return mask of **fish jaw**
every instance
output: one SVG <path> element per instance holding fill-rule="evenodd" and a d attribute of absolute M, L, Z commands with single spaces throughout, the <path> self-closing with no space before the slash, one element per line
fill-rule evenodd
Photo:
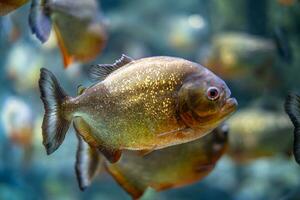
<path fill-rule="evenodd" d="M 237 100 L 234 98 L 228 98 L 226 101 L 224 106 L 222 107 L 221 112 L 223 116 L 227 116 L 231 114 L 237 110 L 238 104 Z"/>

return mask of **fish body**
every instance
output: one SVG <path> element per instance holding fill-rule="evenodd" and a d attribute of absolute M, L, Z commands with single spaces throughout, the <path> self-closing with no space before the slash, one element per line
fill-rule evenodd
<path fill-rule="evenodd" d="M 20 7 L 28 2 L 28 0 L 1 0 L 0 5 L 0 16 L 3 16 L 7 14 Z"/>
<path fill-rule="evenodd" d="M 9 97 L 5 101 L 1 110 L 0 122 L 3 126 L 6 137 L 12 147 L 15 146 L 22 150 L 23 155 L 22 158 L 24 165 L 27 165 L 31 160 L 33 151 L 34 127 L 34 116 L 28 104 L 21 99 L 16 97 Z M 8 148 L 8 153 L 10 150 Z"/>
<path fill-rule="evenodd" d="M 104 164 L 106 169 L 125 190 L 134 198 L 140 198 L 149 186 L 157 191 L 180 187 L 199 181 L 209 174 L 213 169 L 216 163 L 225 152 L 227 145 L 227 138 L 228 130 L 226 125 L 222 125 L 214 130 L 211 134 L 207 135 L 200 139 L 191 142 L 157 150 L 143 157 L 138 151 L 128 151 L 124 152 L 121 159 L 116 163 L 112 164 L 103 158 L 95 157 L 101 165 L 100 159 Z M 92 174 L 90 169 L 95 169 L 91 166 L 97 166 L 79 159 L 79 158 L 84 156 L 84 154 L 79 154 L 76 164 L 78 170 L 77 173 L 78 179 L 81 186 L 87 187 L 93 180 L 89 177 L 83 175 L 85 174 Z M 84 145 L 82 140 L 78 143 Z M 85 157 L 89 157 L 90 154 L 86 154 Z"/>
<path fill-rule="evenodd" d="M 14 143 L 21 147 L 30 146 L 32 142 L 33 134 L 33 119 L 34 119 L 32 111 L 31 111 L 29 106 L 21 99 L 14 97 L 9 97 L 5 102 L 3 105 L 1 116 L 1 120 L 4 127 L 5 133 L 10 140 Z"/>
<path fill-rule="evenodd" d="M 229 142 L 228 154 L 236 161 L 241 163 L 254 160 L 260 158 L 273 156 L 277 154 L 287 154 L 291 153 L 292 149 L 292 141 L 293 137 L 292 132 L 292 124 L 284 113 L 277 111 L 270 111 L 258 108 L 249 108 L 242 110 L 238 111 L 235 116 L 234 116 L 228 120 L 228 125 L 230 129 Z"/>
<path fill-rule="evenodd" d="M 109 159 L 114 162 L 119 158 L 121 149 L 138 150 L 153 150 L 194 140 L 207 134 L 217 126 L 236 109 L 237 103 L 235 99 L 230 97 L 230 91 L 223 81 L 207 69 L 195 63 L 183 59 L 170 57 L 155 57 L 133 60 L 128 57 L 124 56 L 113 65 L 105 65 L 95 66 L 94 71 L 96 76 L 100 74 L 99 78 L 103 78 L 103 74 L 109 72 L 103 80 L 82 91 L 80 95 L 74 98 L 68 97 L 62 92 L 58 113 L 62 120 L 66 120 L 68 125 L 73 118 L 75 128 L 84 139 L 88 143 L 93 147 L 101 149 L 106 156 L 113 155 L 114 159 Z M 42 72 L 40 86 L 46 110 L 46 116 L 43 127 L 45 139 L 44 141 L 48 152 L 52 152 L 60 145 L 50 139 L 50 135 L 58 135 L 56 131 L 48 128 L 47 113 L 47 99 L 51 95 L 45 78 L 50 72 Z"/>

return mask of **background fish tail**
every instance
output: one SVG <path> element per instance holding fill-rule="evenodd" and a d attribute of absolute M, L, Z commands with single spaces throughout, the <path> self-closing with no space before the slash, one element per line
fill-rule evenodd
<path fill-rule="evenodd" d="M 43 143 L 45 147 L 48 155 L 52 153 L 60 146 L 64 139 L 67 131 L 69 127 L 71 120 L 66 117 L 66 113 L 63 112 L 62 105 L 68 97 L 58 83 L 55 77 L 48 69 L 42 68 L 39 83 L 40 90 L 41 94 L 41 98 L 44 104 L 45 113 L 42 126 L 43 138 Z"/>
<path fill-rule="evenodd" d="M 30 12 L 29 17 L 29 23 L 32 33 L 43 43 L 47 41 L 49 37 L 51 31 L 52 25 L 50 17 L 50 11 L 46 4 L 45 3 L 46 1 L 37 0 L 33 0 L 31 4 Z"/>
<path fill-rule="evenodd" d="M 294 153 L 295 159 L 299 165 L 300 163 L 300 95 L 291 93 L 288 96 L 286 99 L 285 105 L 285 109 L 295 127 L 294 132 Z"/>

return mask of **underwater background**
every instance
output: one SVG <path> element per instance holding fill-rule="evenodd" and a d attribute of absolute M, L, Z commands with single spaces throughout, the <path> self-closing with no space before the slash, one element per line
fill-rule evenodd
<path fill-rule="evenodd" d="M 228 120 L 229 128 L 229 138 L 227 152 L 218 162 L 215 168 L 208 176 L 194 184 L 179 188 L 159 192 L 149 189 L 141 199 L 174 199 L 183 200 L 187 199 L 262 200 L 268 199 L 277 200 L 300 199 L 300 168 L 295 162 L 292 154 L 293 142 L 293 127 L 283 109 L 284 100 L 289 91 L 300 91 L 300 3 L 296 0 L 190 0 L 183 1 L 163 0 L 133 0 L 129 1 L 113 0 L 102 0 L 99 11 L 104 22 L 108 38 L 103 51 L 96 58 L 89 62 L 74 62 L 66 70 L 54 36 L 50 36 L 49 40 L 43 45 L 31 32 L 28 23 L 28 17 L 30 10 L 30 2 L 7 15 L 0 18 L 0 199 L 6 200 L 63 199 L 132 199 L 107 172 L 103 171 L 91 186 L 83 192 L 78 187 L 74 166 L 77 142 L 73 127 L 69 130 L 63 145 L 52 156 L 47 156 L 42 141 L 41 127 L 44 111 L 38 88 L 40 68 L 45 67 L 53 71 L 67 92 L 75 97 L 78 84 L 86 86 L 91 84 L 88 74 L 88 67 L 93 64 L 112 63 L 125 54 L 135 59 L 153 56 L 170 56 L 181 57 L 202 64 L 225 80 L 239 104 L 238 111 Z"/>

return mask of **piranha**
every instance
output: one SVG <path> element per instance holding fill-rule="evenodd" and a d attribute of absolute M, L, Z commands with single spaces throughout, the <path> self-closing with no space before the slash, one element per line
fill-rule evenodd
<path fill-rule="evenodd" d="M 288 115 L 294 126 L 294 143 L 293 152 L 296 162 L 300 165 L 300 122 L 300 95 L 296 93 L 290 93 L 287 97 L 285 103 L 285 110 Z"/>
<path fill-rule="evenodd" d="M 103 158 L 99 152 L 93 150 L 79 137 L 79 145 L 77 153 L 76 165 L 75 167 L 80 188 L 84 189 L 91 184 L 99 169 L 104 165 L 106 169 L 125 190 L 135 199 L 140 198 L 149 186 L 157 191 L 180 187 L 199 181 L 208 175 L 214 168 L 217 162 L 225 152 L 227 145 L 228 125 L 222 125 L 214 130 L 209 134 L 197 140 L 187 143 L 173 146 L 155 151 L 145 156 L 141 156 L 138 151 L 128 151 L 124 152 L 122 157 L 117 163 L 112 164 Z"/>
<path fill-rule="evenodd" d="M 29 24 L 34 35 L 43 43 L 47 41 L 48 39 L 53 25 L 59 47 L 63 56 L 64 66 L 67 67 L 75 61 L 80 61 L 85 62 L 93 60 L 101 51 L 104 47 L 107 39 L 103 17 L 99 11 L 98 1 L 94 0 L 87 0 L 83 1 L 79 0 L 33 0 L 31 6 L 29 18 Z"/>
<path fill-rule="evenodd" d="M 291 156 L 293 135 L 292 134 L 293 126 L 289 119 L 285 114 L 284 111 L 278 110 L 269 110 L 256 106 L 252 106 L 240 110 L 227 121 L 230 131 L 228 153 L 231 158 L 236 162 L 242 164 L 261 158 L 270 157 L 281 154 Z"/>
<path fill-rule="evenodd" d="M 237 109 L 237 99 L 230 97 L 231 93 L 225 82 L 203 66 L 180 58 L 168 57 L 152 57 L 135 60 L 124 55 L 113 64 L 96 65 L 91 68 L 92 77 L 99 81 L 85 89 L 81 87 L 77 97 L 69 97 L 60 86 L 52 73 L 46 69 L 41 69 L 41 74 L 39 82 L 42 100 L 44 104 L 45 112 L 42 128 L 43 132 L 43 142 L 48 154 L 53 153 L 62 143 L 69 126 L 72 120 L 77 131 L 92 148 L 98 149 L 112 162 L 119 161 L 122 149 L 133 150 L 143 150 L 145 154 L 158 149 L 195 140 L 209 133 Z"/>
<path fill-rule="evenodd" d="M 28 0 L 1 0 L 0 3 L 0 16 L 2 16 L 6 15 L 12 11 L 22 6 L 28 2 Z"/>
<path fill-rule="evenodd" d="M 224 33 L 214 36 L 212 42 L 212 51 L 203 62 L 218 75 L 222 75 L 223 78 L 230 80 L 239 80 L 244 79 L 250 76 L 250 80 L 254 76 L 256 76 L 263 80 L 271 78 L 270 72 L 275 62 L 277 57 L 288 63 L 292 61 L 292 54 L 288 43 L 288 39 L 283 29 L 278 27 L 274 31 L 274 38 L 265 38 L 243 33 L 235 32 Z"/>

